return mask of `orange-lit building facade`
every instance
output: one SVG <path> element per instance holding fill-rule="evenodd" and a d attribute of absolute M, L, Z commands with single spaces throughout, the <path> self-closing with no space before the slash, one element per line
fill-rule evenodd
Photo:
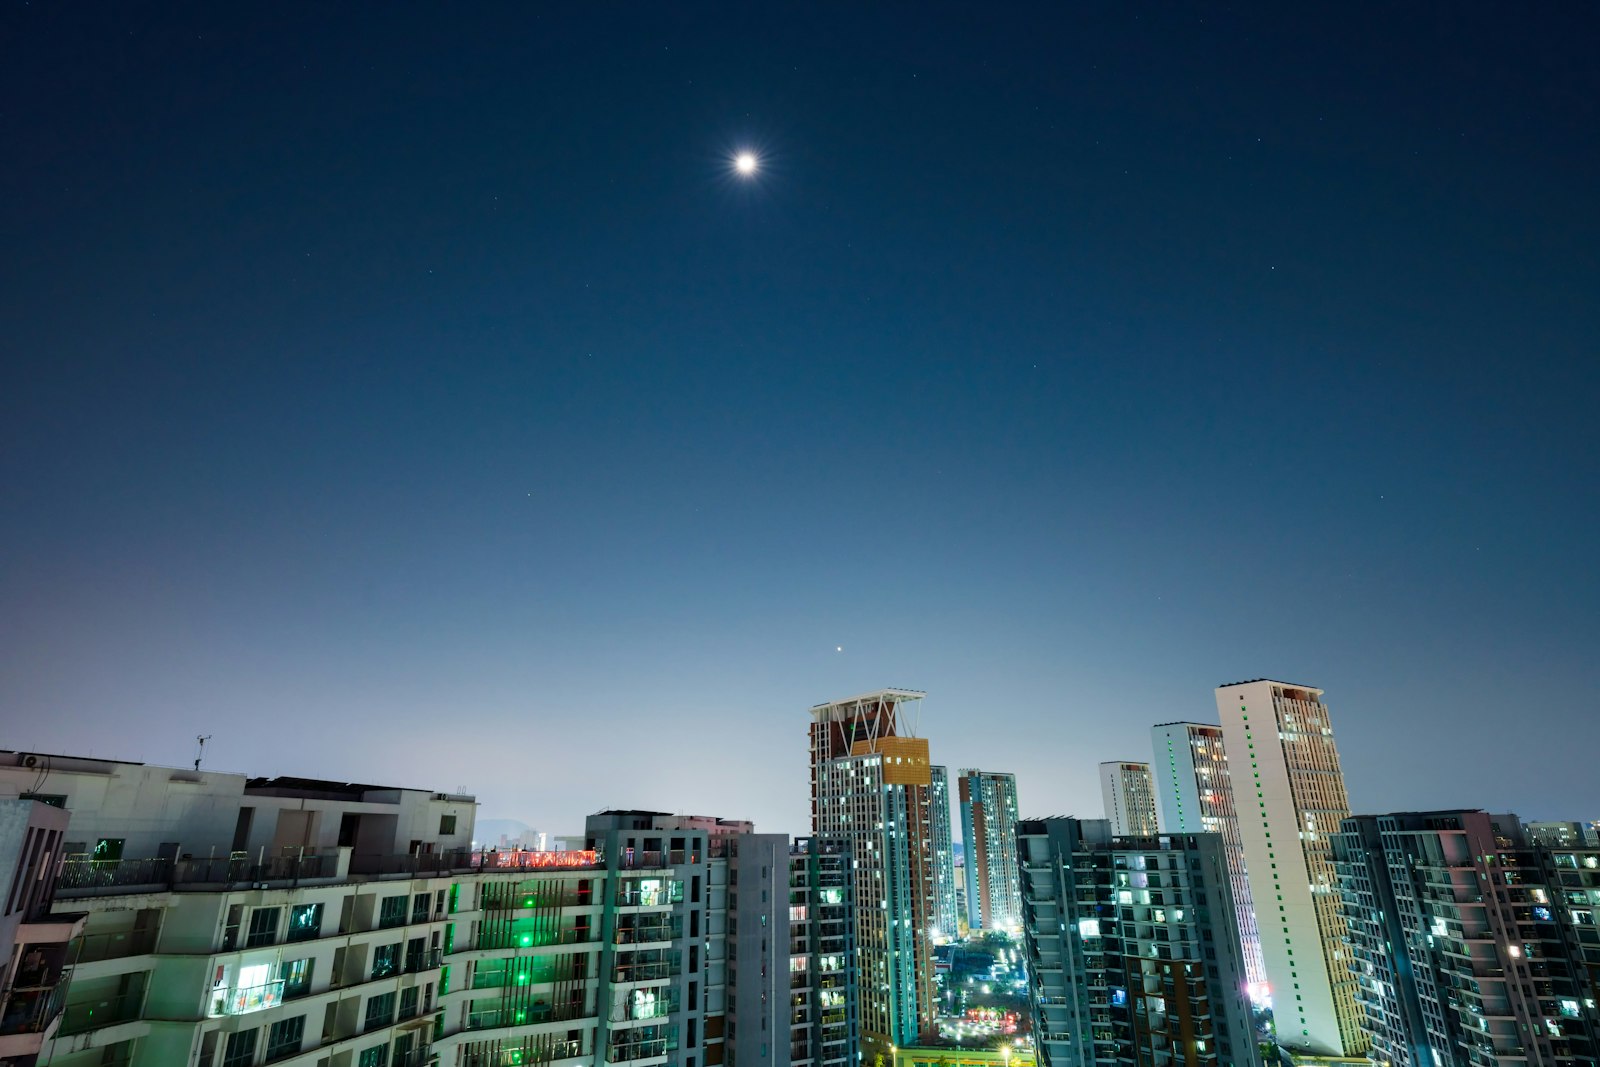
<path fill-rule="evenodd" d="M 848 841 L 856 863 L 856 915 L 863 1046 L 877 1052 L 915 1043 L 920 1035 L 934 1030 L 934 967 L 930 931 L 935 921 L 935 871 L 932 778 L 927 740 L 916 736 L 916 712 L 922 692 L 887 689 L 813 707 L 810 729 L 811 792 L 814 834 Z"/>

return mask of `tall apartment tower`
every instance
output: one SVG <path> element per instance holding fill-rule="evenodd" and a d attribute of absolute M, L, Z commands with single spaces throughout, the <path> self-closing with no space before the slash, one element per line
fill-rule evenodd
<path fill-rule="evenodd" d="M 1235 903 L 1246 974 L 1253 996 L 1259 992 L 1266 981 L 1229 767 L 1221 726 L 1188 722 L 1158 724 L 1152 729 L 1153 751 L 1152 773 L 1159 804 L 1160 829 L 1164 833 L 1186 834 L 1199 832 L 1219 834 L 1223 841 Z"/>
<path fill-rule="evenodd" d="M 855 917 L 851 850 L 846 842 L 804 837 L 791 843 L 789 865 L 789 907 L 790 1067 L 852 1067 L 857 1063 L 859 1026 L 856 969 Z"/>
<path fill-rule="evenodd" d="M 1333 844 L 1372 1047 L 1370 1059 L 1397 1067 L 1522 1065 L 1572 1067 L 1597 1063 L 1600 1011 L 1596 1007 L 1600 939 L 1593 921 L 1595 893 L 1600 887 L 1600 851 L 1583 844 L 1543 846 L 1516 817 L 1462 809 L 1346 818 Z"/>
<path fill-rule="evenodd" d="M 1233 781 L 1237 815 L 1266 974 L 1272 997 L 1278 1041 L 1289 1049 L 1329 1056 L 1358 1056 L 1368 1048 L 1349 951 L 1344 942 L 1347 933 L 1330 841 L 1350 812 L 1338 756 L 1321 689 L 1260 679 L 1220 686 L 1215 694 Z"/>
<path fill-rule="evenodd" d="M 1155 792 L 1149 764 L 1129 761 L 1114 761 L 1100 763 L 1100 775 L 1105 814 L 1115 836 L 1152 836 L 1158 831 Z"/>
<path fill-rule="evenodd" d="M 848 840 L 856 866 L 856 914 L 862 1043 L 869 1055 L 916 1043 L 919 1034 L 934 1028 L 934 964 L 929 931 L 934 922 L 935 882 L 932 774 L 927 740 L 916 737 L 914 717 L 923 692 L 885 689 L 811 708 L 810 742 L 811 784 L 814 835 Z"/>
<path fill-rule="evenodd" d="M 1053 819 L 1021 821 L 1016 829 L 1023 881 L 1025 943 L 1029 954 L 1034 1041 L 1041 1067 L 1110 1067 L 1129 1064 L 1171 1067 L 1262 1067 L 1244 986 L 1227 864 L 1222 839 L 1213 833 L 1115 839 L 1106 820 Z"/>
<path fill-rule="evenodd" d="M 948 771 L 945 766 L 930 767 L 932 792 L 930 815 L 932 830 L 935 896 L 932 935 L 937 943 L 955 938 L 959 933 Z"/>
<path fill-rule="evenodd" d="M 1021 904 L 1015 833 L 1018 814 L 1016 783 L 1014 774 L 965 769 L 960 772 L 958 792 L 966 853 L 964 869 L 969 928 L 974 929 L 1014 931 L 1021 922 Z"/>

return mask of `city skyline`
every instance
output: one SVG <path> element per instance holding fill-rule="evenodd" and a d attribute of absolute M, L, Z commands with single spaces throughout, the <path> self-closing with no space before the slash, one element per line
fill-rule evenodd
<path fill-rule="evenodd" d="M 648 10 L 91 9 L 21 4 L 0 13 L 15 59 L 0 69 L 12 166 L 0 174 L 0 320 L 6 324 L 0 531 L 0 746 L 186 766 L 203 734 L 208 768 L 472 789 L 485 813 L 571 834 L 590 813 L 617 805 L 721 814 L 796 835 L 807 827 L 793 708 L 890 684 L 921 689 L 941 763 L 1015 772 L 1027 816 L 1098 813 L 1096 763 L 1146 754 L 1150 724 L 1210 716 L 1209 690 L 1228 679 L 1268 676 L 1327 688 L 1354 812 L 1481 806 L 1533 821 L 1592 818 L 1587 759 L 1600 730 L 1581 697 L 1600 630 L 1592 419 L 1600 232 L 1600 72 L 1589 54 L 1600 10 L 1392 10 L 1381 33 L 1348 9 L 931 9 L 914 21 L 889 8 Z"/>

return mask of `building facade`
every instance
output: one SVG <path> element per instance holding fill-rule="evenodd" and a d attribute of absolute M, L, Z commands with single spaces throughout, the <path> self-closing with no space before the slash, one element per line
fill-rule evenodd
<path fill-rule="evenodd" d="M 54 907 L 87 913 L 71 951 L 71 976 L 57 1028 L 42 1041 L 41 1064 L 248 1067 L 268 1063 L 305 1067 L 490 1067 L 521 1064 L 709 1067 L 738 1060 L 794 1067 L 792 1030 L 813 1004 L 851 995 L 851 968 L 792 965 L 789 840 L 752 834 L 748 824 L 633 810 L 591 816 L 579 850 L 460 851 L 444 846 L 472 835 L 472 797 L 299 779 L 266 780 L 53 756 L 47 787 L 71 817 L 64 836 L 81 844 L 62 866 Z M 841 1062 L 837 1012 L 808 1064 Z M 728 857 L 744 841 L 749 862 L 776 850 L 739 889 Z M 756 995 L 739 998 L 739 984 L 754 982 Z"/>
<path fill-rule="evenodd" d="M 1158 824 L 1155 791 L 1149 764 L 1130 761 L 1102 762 L 1099 767 L 1105 816 L 1117 836 L 1149 836 L 1158 832 Z"/>
<path fill-rule="evenodd" d="M 1234 790 L 1235 805 L 1279 1042 L 1289 1049 L 1323 1056 L 1357 1056 L 1365 1052 L 1369 1043 L 1363 1029 L 1338 882 L 1332 855 L 1332 837 L 1350 812 L 1338 756 L 1321 689 L 1261 679 L 1218 687 L 1216 697 Z"/>
<path fill-rule="evenodd" d="M 811 711 L 810 740 L 811 789 L 814 835 L 849 842 L 855 867 L 856 912 L 862 1045 L 872 1055 L 889 1053 L 893 1047 L 915 1044 L 920 1034 L 934 1030 L 934 964 L 930 931 L 934 924 L 935 882 L 932 777 L 927 740 L 916 737 L 915 718 L 921 692 L 888 689 L 814 707 Z"/>
<path fill-rule="evenodd" d="M 948 771 L 946 767 L 935 765 L 930 768 L 931 805 L 930 810 L 934 872 L 934 919 L 931 935 L 937 944 L 959 937 L 961 929 L 958 913 L 952 816 Z"/>
<path fill-rule="evenodd" d="M 850 846 L 842 841 L 803 837 L 791 844 L 789 856 L 789 955 L 791 1067 L 847 1067 L 857 1062 L 859 1018 L 855 928 L 854 878 Z"/>
<path fill-rule="evenodd" d="M 1222 837 L 1229 868 L 1247 980 L 1253 995 L 1262 994 L 1266 980 L 1236 808 L 1232 780 L 1220 725 L 1186 722 L 1158 724 L 1152 730 L 1152 776 L 1158 800 L 1158 816 L 1161 832 L 1174 834 L 1215 833 Z"/>
<path fill-rule="evenodd" d="M 1135 1064 L 1169 1067 L 1260 1067 L 1261 1060 L 1250 1015 L 1224 846 L 1217 834 L 1114 838 L 1108 820 L 1045 819 L 1019 822 L 1017 837 L 1022 868 L 1024 933 L 1029 959 L 1034 1040 L 1039 1062 L 1046 1067 Z"/>
<path fill-rule="evenodd" d="M 0 892 L 0 975 L 0 1063 L 13 1067 L 33 1067 L 44 1047 L 52 1041 L 62 1022 L 64 997 L 71 975 L 71 958 L 87 919 L 82 913 L 52 914 L 53 895 L 69 816 L 65 810 L 30 797 L 0 800 Z"/>
<path fill-rule="evenodd" d="M 1539 822 L 1522 823 L 1524 833 L 1534 841 L 1552 848 L 1577 849 L 1600 847 L 1600 838 L 1591 825 L 1579 821 Z"/>
<path fill-rule="evenodd" d="M 1019 815 L 1015 775 L 963 768 L 958 781 L 958 795 L 963 826 L 964 864 L 969 929 L 1016 932 L 1020 928 L 1021 906 L 1015 830 Z"/>
<path fill-rule="evenodd" d="M 1358 816 L 1345 819 L 1333 846 L 1343 889 L 1343 903 L 1374 1060 L 1402 1067 L 1517 1064 L 1574 1066 L 1597 1063 L 1600 1012 L 1596 1008 L 1600 932 L 1593 919 L 1600 901 L 1600 851 L 1584 846 L 1541 845 L 1514 816 L 1459 810 Z"/>

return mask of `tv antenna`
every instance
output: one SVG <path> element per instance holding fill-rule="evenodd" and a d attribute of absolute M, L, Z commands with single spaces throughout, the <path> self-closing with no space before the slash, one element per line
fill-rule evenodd
<path fill-rule="evenodd" d="M 197 735 L 197 754 L 194 763 L 194 768 L 197 773 L 200 769 L 203 756 L 205 743 L 212 738 L 213 735 Z"/>

